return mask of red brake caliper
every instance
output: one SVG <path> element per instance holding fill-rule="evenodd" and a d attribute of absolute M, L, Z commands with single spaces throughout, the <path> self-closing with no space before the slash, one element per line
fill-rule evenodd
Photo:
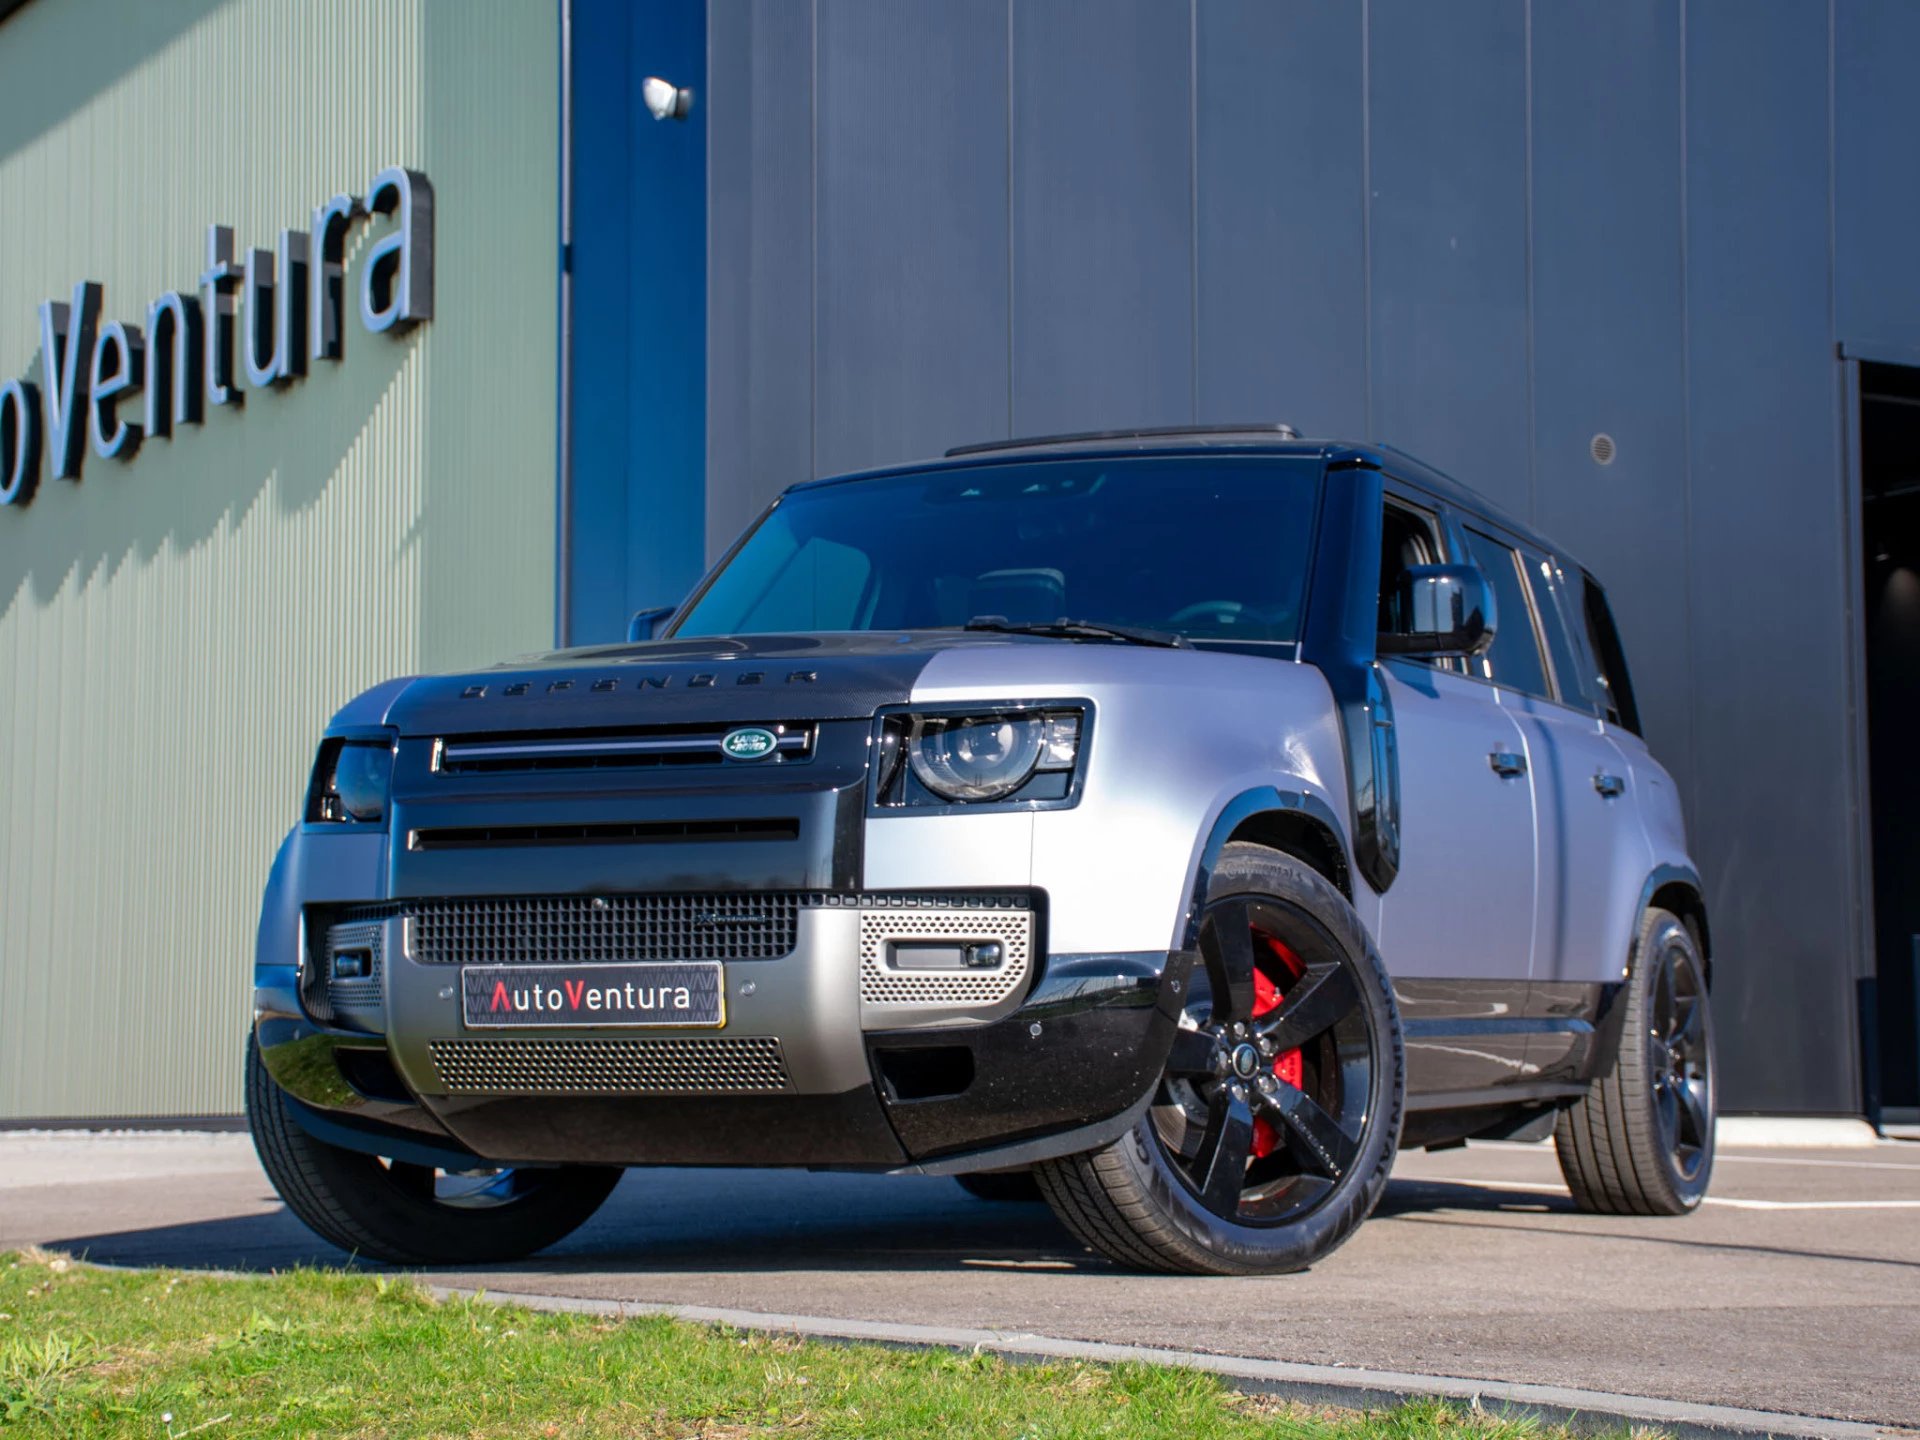
<path fill-rule="evenodd" d="M 1255 995 L 1253 1013 L 1256 1021 L 1281 1007 L 1284 996 L 1263 968 L 1256 964 L 1254 976 Z M 1256 932 L 1256 939 L 1265 945 L 1275 962 L 1292 979 L 1298 979 L 1304 972 L 1304 965 L 1290 948 L 1273 936 Z M 1303 1074 L 1301 1053 L 1297 1048 L 1281 1053 L 1273 1062 L 1273 1073 L 1281 1082 L 1297 1089 L 1301 1087 Z M 1264 1116 L 1256 1116 L 1251 1151 L 1255 1158 L 1268 1156 L 1279 1146 L 1279 1135 L 1273 1124 Z"/>

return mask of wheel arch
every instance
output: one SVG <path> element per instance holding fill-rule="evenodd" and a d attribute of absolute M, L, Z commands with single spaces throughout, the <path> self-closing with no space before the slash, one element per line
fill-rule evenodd
<path fill-rule="evenodd" d="M 1189 900 L 1183 947 L 1190 950 L 1198 944 L 1198 927 L 1211 875 L 1226 844 L 1232 841 L 1248 841 L 1268 846 L 1301 861 L 1335 885 L 1351 903 L 1353 899 L 1351 865 L 1340 819 L 1326 800 L 1311 792 L 1264 786 L 1244 791 L 1227 802 L 1214 821 L 1201 852 Z"/>
<path fill-rule="evenodd" d="M 1700 877 L 1689 866 L 1661 865 L 1650 874 L 1643 887 L 1640 914 L 1651 908 L 1665 909 L 1678 916 L 1693 932 L 1700 948 L 1707 982 L 1710 990 L 1713 977 L 1713 961 L 1708 918 Z"/>

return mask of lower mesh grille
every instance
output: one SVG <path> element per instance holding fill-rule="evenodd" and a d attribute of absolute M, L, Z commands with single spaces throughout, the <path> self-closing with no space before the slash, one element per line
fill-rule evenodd
<path fill-rule="evenodd" d="M 726 894 L 678 894 L 544 897 L 427 901 L 408 905 L 409 948 L 412 959 L 427 964 L 570 964 L 665 960 L 774 960 L 793 952 L 801 897 L 789 892 L 741 892 Z"/>
<path fill-rule="evenodd" d="M 381 977 L 383 954 L 384 926 L 377 922 L 333 926 L 328 930 L 322 962 L 327 980 L 327 994 L 334 1010 L 379 1009 L 382 1002 Z M 361 952 L 367 956 L 366 974 L 357 979 L 340 979 L 335 972 L 335 960 L 343 952 Z"/>
<path fill-rule="evenodd" d="M 445 1040 L 428 1042 L 431 1058 L 449 1093 L 510 1094 L 658 1094 L 775 1092 L 789 1089 L 790 1082 L 779 1040 L 767 1036 L 717 1039 L 581 1039 Z"/>
<path fill-rule="evenodd" d="M 1026 980 L 1031 962 L 1031 913 L 1027 911 L 973 910 L 888 912 L 869 911 L 862 913 L 860 933 L 860 996 L 866 1005 L 993 1005 L 1007 999 Z M 1004 946 L 1004 962 L 994 969 L 903 970 L 889 967 L 888 952 L 891 942 L 929 939 L 965 942 L 998 941 Z"/>

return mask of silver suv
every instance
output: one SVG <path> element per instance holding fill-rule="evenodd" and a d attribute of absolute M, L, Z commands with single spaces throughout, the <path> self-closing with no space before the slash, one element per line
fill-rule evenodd
<path fill-rule="evenodd" d="M 1600 586 L 1558 548 L 1419 463 L 1388 449 L 1302 440 L 1279 428 L 1080 436 L 956 450 L 939 462 L 794 486 L 769 509 L 651 640 L 518 659 L 475 674 L 390 681 L 343 708 L 321 742 L 302 817 L 276 858 L 259 931 L 248 1107 L 262 1162 L 294 1212 L 339 1246 L 400 1263 L 466 1263 L 525 1255 L 570 1233 L 636 1165 L 804 1166 L 953 1176 L 983 1198 L 1042 1196 L 1082 1242 L 1125 1266 L 1219 1274 L 1298 1270 L 1339 1246 L 1377 1203 L 1398 1146 L 1553 1136 L 1575 1201 L 1596 1212 L 1683 1214 L 1707 1189 L 1715 1119 L 1706 917 L 1672 781 L 1642 743 L 1622 650 Z"/>

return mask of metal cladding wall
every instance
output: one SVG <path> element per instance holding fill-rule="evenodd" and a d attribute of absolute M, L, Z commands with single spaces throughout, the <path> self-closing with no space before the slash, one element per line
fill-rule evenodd
<path fill-rule="evenodd" d="M 240 247 L 266 246 L 336 191 L 362 192 L 381 167 L 404 164 L 432 178 L 437 225 L 435 317 L 400 339 L 345 324 L 345 355 L 282 391 L 256 391 L 118 465 L 89 454 L 80 484 L 43 477 L 31 506 L 0 509 L 0 1119 L 237 1112 L 258 898 L 276 844 L 297 815 L 316 736 L 331 712 L 359 689 L 394 674 L 472 663 L 548 643 L 553 626 L 554 284 L 558 55 L 552 6 L 500 0 L 294 4 L 287 0 L 62 1 L 27 5 L 0 25 L 0 377 L 41 377 L 38 305 L 86 278 L 104 283 L 103 317 L 138 322 L 161 291 L 196 287 L 209 222 L 233 224 Z M 347 265 L 350 297 L 375 229 L 358 226 Z"/>
<path fill-rule="evenodd" d="M 1523 0 L 992 0 L 924 6 L 888 0 L 713 0 L 709 10 L 708 552 L 716 552 L 785 483 L 1008 434 L 1196 421 L 1287 419 L 1308 433 L 1378 439 L 1420 454 L 1563 541 L 1608 583 L 1625 629 L 1653 745 L 1680 776 L 1714 922 L 1725 1105 L 1734 1109 L 1851 1112 L 1862 1104 L 1855 982 L 1872 968 L 1863 923 L 1850 492 L 1838 343 L 1876 342 L 1920 352 L 1920 270 L 1910 254 L 1920 207 L 1920 96 L 1907 73 L 1920 45 L 1920 10 L 1906 0 L 1611 0 L 1530 5 Z M 1598 432 L 1617 442 L 1610 466 L 1588 452 Z"/>

